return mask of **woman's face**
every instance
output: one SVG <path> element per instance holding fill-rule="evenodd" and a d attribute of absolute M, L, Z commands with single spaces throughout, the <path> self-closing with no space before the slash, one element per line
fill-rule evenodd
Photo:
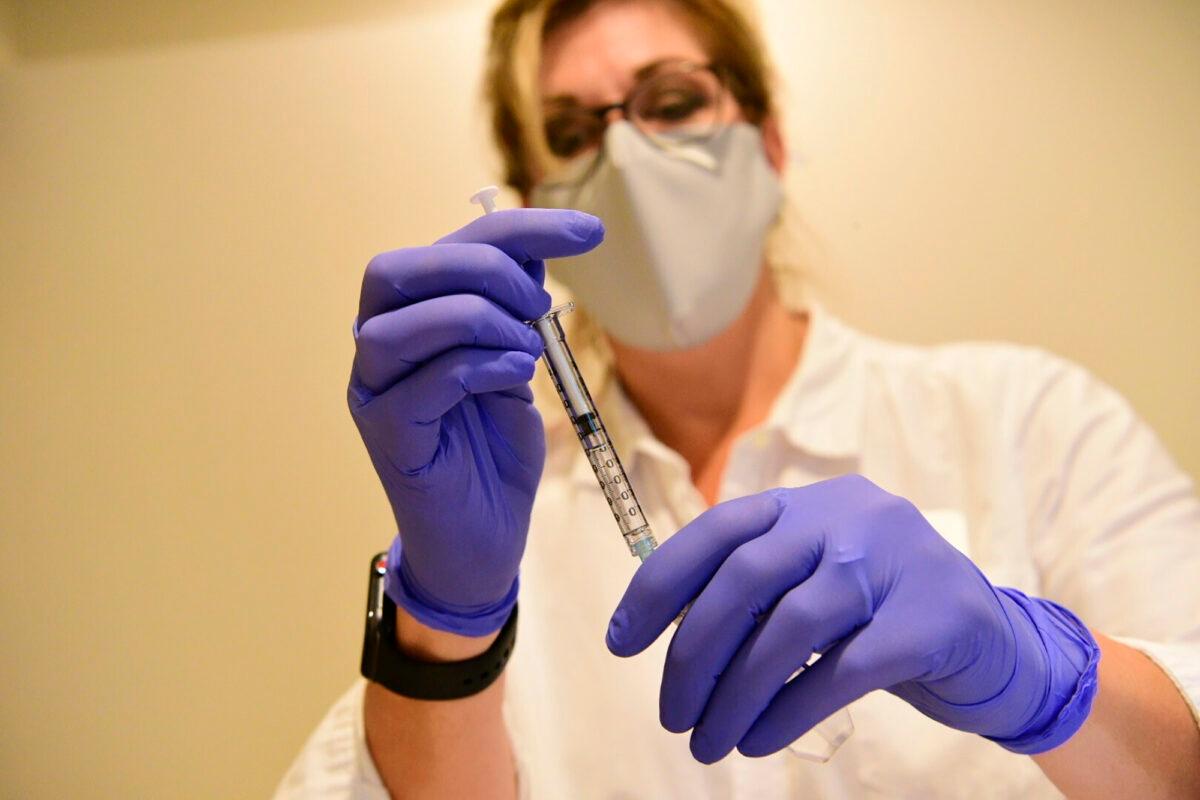
<path fill-rule="evenodd" d="M 549 121 L 556 106 L 569 105 L 591 109 L 622 103 L 638 83 L 658 65 L 685 63 L 696 65 L 708 64 L 709 56 L 682 13 L 669 2 L 635 2 L 631 0 L 598 3 L 579 17 L 558 27 L 544 42 L 539 77 L 540 94 Z M 782 169 L 783 153 L 774 121 L 768 120 L 763 124 L 764 144 L 768 159 L 778 172 Z M 717 111 L 721 124 L 744 119 L 740 109 L 727 90 L 719 89 L 723 94 Z M 606 119 L 610 122 L 621 113 L 614 108 Z"/>

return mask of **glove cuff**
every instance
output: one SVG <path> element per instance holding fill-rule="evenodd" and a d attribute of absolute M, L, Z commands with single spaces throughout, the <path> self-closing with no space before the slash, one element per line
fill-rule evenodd
<path fill-rule="evenodd" d="M 438 600 L 424 590 L 411 574 L 407 562 L 403 559 L 400 538 L 396 537 L 388 555 L 388 570 L 385 583 L 385 592 L 398 607 L 402 608 L 427 627 L 463 636 L 480 637 L 494 633 L 504 625 L 516 603 L 519 590 L 519 575 L 515 576 L 507 593 L 498 602 L 476 606 L 455 605 Z"/>
<path fill-rule="evenodd" d="M 1064 743 L 1076 733 L 1088 717 L 1098 688 L 1099 647 L 1086 625 L 1069 610 L 1048 600 L 1029 597 L 1017 590 L 998 586 L 996 590 L 1018 607 L 1009 613 L 1025 614 L 1034 631 L 1032 646 L 1041 648 L 1047 671 L 1047 688 L 1039 707 L 1024 730 L 1011 737 L 984 737 L 1015 753 L 1031 755 L 1048 751 Z"/>

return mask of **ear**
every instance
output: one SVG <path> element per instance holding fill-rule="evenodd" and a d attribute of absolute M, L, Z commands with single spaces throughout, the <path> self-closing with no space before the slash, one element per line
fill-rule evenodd
<path fill-rule="evenodd" d="M 768 161 L 777 174 L 782 175 L 786 165 L 787 158 L 786 147 L 778 118 L 772 115 L 765 118 L 760 126 L 763 140 L 764 151 Z"/>

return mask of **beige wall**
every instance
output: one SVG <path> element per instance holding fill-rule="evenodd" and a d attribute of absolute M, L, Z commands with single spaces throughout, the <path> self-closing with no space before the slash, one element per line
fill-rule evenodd
<path fill-rule="evenodd" d="M 1 686 L 0 795 L 27 797 L 264 796 L 311 728 L 357 669 L 366 558 L 389 540 L 390 516 L 343 404 L 351 347 L 349 332 L 361 266 L 378 250 L 427 241 L 473 216 L 465 196 L 494 178 L 474 97 L 486 3 L 372 2 L 345 13 L 326 3 L 152 2 L 80 0 L 0 4 L 0 346 L 3 491 L 0 497 Z M 871 332 L 922 341 L 988 336 L 1040 344 L 1082 361 L 1129 395 L 1192 474 L 1200 472 L 1199 288 L 1200 284 L 1200 6 L 1192 2 L 1123 3 L 919 0 L 908 3 L 771 0 L 764 11 L 787 85 L 794 191 L 806 221 L 813 277 L 831 307 Z"/>

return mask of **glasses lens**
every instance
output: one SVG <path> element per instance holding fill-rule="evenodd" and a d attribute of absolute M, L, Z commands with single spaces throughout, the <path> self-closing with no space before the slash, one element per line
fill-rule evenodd
<path fill-rule="evenodd" d="M 580 106 L 547 110 L 544 125 L 546 141 L 551 153 L 561 159 L 571 159 L 599 143 L 604 129 L 604 121 Z"/>
<path fill-rule="evenodd" d="M 710 70 L 702 68 L 677 68 L 657 73 L 642 83 L 630 99 L 630 117 L 634 124 L 646 134 L 686 139 L 707 137 L 713 133 L 720 119 L 722 88 L 719 80 Z"/>

